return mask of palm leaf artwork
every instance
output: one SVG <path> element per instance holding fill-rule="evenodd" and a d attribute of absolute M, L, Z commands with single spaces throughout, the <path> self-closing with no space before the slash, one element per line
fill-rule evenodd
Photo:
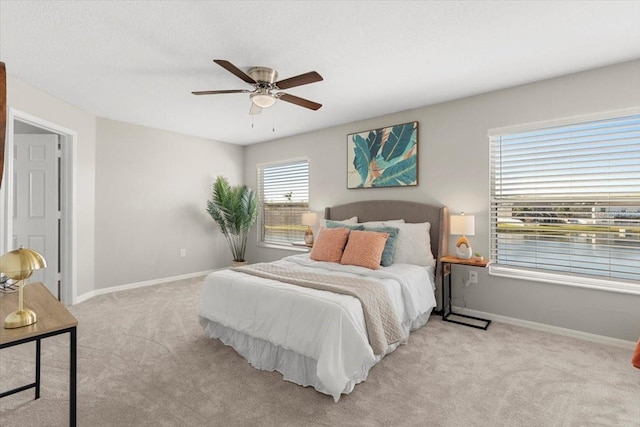
<path fill-rule="evenodd" d="M 218 176 L 213 186 L 212 197 L 207 202 L 207 211 L 218 225 L 230 248 L 234 261 L 239 262 L 245 261 L 246 244 L 249 231 L 257 219 L 258 210 L 256 193 L 249 187 L 242 185 L 231 186 L 225 177 Z"/>
<path fill-rule="evenodd" d="M 348 135 L 348 188 L 365 188 L 380 187 L 413 186 L 417 185 L 417 164 L 418 122 L 412 122 Z"/>

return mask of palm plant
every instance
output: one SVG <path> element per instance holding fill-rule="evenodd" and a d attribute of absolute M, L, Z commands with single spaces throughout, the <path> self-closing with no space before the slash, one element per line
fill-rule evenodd
<path fill-rule="evenodd" d="M 212 197 L 207 202 L 207 211 L 219 226 L 229 245 L 234 261 L 239 262 L 245 262 L 246 243 L 249 231 L 257 219 L 258 210 L 256 193 L 250 188 L 244 185 L 231 186 L 226 178 L 219 175 L 213 185 Z"/>

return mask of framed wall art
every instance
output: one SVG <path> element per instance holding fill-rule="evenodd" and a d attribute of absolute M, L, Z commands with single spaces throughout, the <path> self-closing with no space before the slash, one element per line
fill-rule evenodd
<path fill-rule="evenodd" d="M 418 186 L 418 170 L 417 166 L 418 152 L 418 121 L 396 125 L 347 135 L 347 189 L 368 188 L 414 186 Z"/>

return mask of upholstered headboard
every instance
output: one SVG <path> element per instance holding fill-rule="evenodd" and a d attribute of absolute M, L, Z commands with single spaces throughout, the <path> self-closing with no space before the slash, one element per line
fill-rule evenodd
<path fill-rule="evenodd" d="M 442 267 L 439 259 L 447 254 L 448 248 L 449 224 L 448 207 L 430 205 L 416 202 L 392 200 L 370 200 L 366 201 L 356 202 L 325 208 L 325 219 L 336 220 L 343 220 L 357 215 L 359 222 L 378 221 L 398 219 L 403 219 L 408 223 L 418 223 L 427 222 L 431 223 L 430 235 L 432 252 L 436 261 L 436 297 L 438 311 L 442 309 Z"/>

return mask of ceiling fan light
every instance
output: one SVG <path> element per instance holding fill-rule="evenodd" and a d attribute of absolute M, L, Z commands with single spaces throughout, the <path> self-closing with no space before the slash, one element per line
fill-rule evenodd
<path fill-rule="evenodd" d="M 259 107 L 263 108 L 267 108 L 272 106 L 276 101 L 276 98 L 271 95 L 262 93 L 257 93 L 250 96 L 253 103 Z"/>

